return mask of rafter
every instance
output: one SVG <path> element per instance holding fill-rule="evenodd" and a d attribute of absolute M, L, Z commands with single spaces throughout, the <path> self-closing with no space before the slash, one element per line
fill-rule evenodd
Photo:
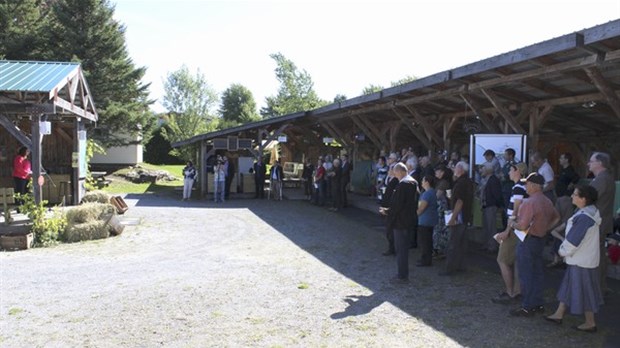
<path fill-rule="evenodd" d="M 604 96 L 607 103 L 611 107 L 614 112 L 616 117 L 620 120 L 620 100 L 609 83 L 605 79 L 602 75 L 599 69 L 595 68 L 588 68 L 584 70 L 586 73 L 598 89 Z"/>
<path fill-rule="evenodd" d="M 373 132 L 372 132 L 360 121 L 358 116 L 349 116 L 351 119 L 355 124 L 365 135 L 369 137 L 369 138 L 374 144 L 377 148 L 381 148 L 382 146 L 381 141 L 377 138 L 375 136 Z"/>
<path fill-rule="evenodd" d="M 405 115 L 401 112 L 395 108 L 391 110 L 395 113 L 393 114 L 397 115 L 399 119 L 400 118 L 403 124 L 405 124 L 418 140 L 428 149 L 432 147 L 430 142 L 426 136 L 418 129 L 414 127 L 412 121 Z"/>
<path fill-rule="evenodd" d="M 408 106 L 403 107 L 414 117 L 415 121 L 423 127 L 425 131 L 435 143 L 437 146 L 442 147 L 443 145 L 443 140 L 439 136 L 430 122 L 416 110 L 412 107 Z"/>
<path fill-rule="evenodd" d="M 515 119 L 510 111 L 509 111 L 500 103 L 499 99 L 495 93 L 491 90 L 485 89 L 481 89 L 481 91 L 487 98 L 495 108 L 498 112 L 510 126 L 516 134 L 525 134 L 525 131 Z"/>
<path fill-rule="evenodd" d="M 468 94 L 461 94 L 460 96 L 467 104 L 476 114 L 478 118 L 485 126 L 490 132 L 494 133 L 498 133 L 499 129 L 486 114 L 483 108 L 481 108 L 477 102 Z"/>

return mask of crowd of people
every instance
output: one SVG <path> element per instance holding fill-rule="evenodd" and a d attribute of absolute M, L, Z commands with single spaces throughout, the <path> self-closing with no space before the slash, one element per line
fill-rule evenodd
<path fill-rule="evenodd" d="M 409 150 L 378 157 L 375 169 L 376 196 L 380 205 L 379 212 L 386 217 L 387 249 L 383 255 L 396 255 L 397 273 L 392 282 L 406 284 L 409 280 L 408 257 L 410 248 L 421 247 L 418 267 L 429 267 L 437 259 L 445 258 L 446 262 L 439 275 L 450 276 L 466 271 L 467 231 L 473 220 L 474 197 L 479 198 L 482 218 L 483 250 L 495 253 L 505 289 L 491 302 L 516 306 L 508 312 L 511 316 L 530 317 L 545 311 L 543 291 L 545 247 L 552 243 L 553 261 L 546 267 L 554 267 L 565 263 L 566 271 L 557 293 L 558 309 L 544 319 L 560 325 L 565 312 L 585 316 L 585 322 L 574 329 L 585 332 L 596 332 L 595 314 L 603 303 L 603 295 L 606 290 L 606 265 L 608 261 L 605 243 L 606 239 L 616 246 L 620 236 L 613 234 L 613 211 L 615 184 L 610 171 L 610 157 L 607 153 L 596 152 L 590 157 L 587 166 L 592 180 L 587 184 L 580 184 L 580 178 L 572 164 L 571 153 L 564 153 L 559 157 L 560 173 L 556 175 L 545 157 L 536 151 L 530 158 L 534 172 L 529 173 L 527 164 L 516 161 L 514 149 L 507 148 L 501 162 L 492 149 L 484 152 L 485 162 L 475 168 L 474 175 L 470 178 L 468 160 L 457 153 L 452 153 L 449 160 L 441 161 L 433 167 L 428 156 L 418 157 Z M 500 214 L 502 229 L 498 228 Z"/>

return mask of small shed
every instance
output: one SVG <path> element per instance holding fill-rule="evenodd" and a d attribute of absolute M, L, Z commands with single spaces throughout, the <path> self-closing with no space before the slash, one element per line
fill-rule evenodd
<path fill-rule="evenodd" d="M 35 201 L 39 202 L 43 199 L 53 202 L 63 201 L 76 205 L 81 199 L 85 191 L 84 185 L 87 171 L 86 154 L 86 124 L 96 122 L 98 118 L 94 103 L 80 64 L 71 62 L 13 61 L 0 60 L 0 187 L 12 186 L 12 160 L 21 146 L 29 147 L 32 155 L 33 189 Z"/>

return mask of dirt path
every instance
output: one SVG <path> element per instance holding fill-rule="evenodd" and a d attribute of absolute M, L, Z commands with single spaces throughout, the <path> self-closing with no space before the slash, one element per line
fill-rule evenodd
<path fill-rule="evenodd" d="M 125 198 L 131 209 L 125 214 L 130 218 L 141 218 L 141 225 L 127 227 L 121 236 L 104 240 L 17 252 L 0 252 L 0 346 L 5 347 L 154 347 L 231 347 L 248 346 L 271 347 L 375 347 L 532 347 L 546 345 L 600 347 L 603 334 L 586 336 L 570 330 L 570 325 L 578 323 L 579 318 L 572 318 L 561 328 L 545 323 L 538 317 L 530 319 L 507 318 L 507 307 L 492 305 L 488 299 L 498 291 L 498 277 L 476 269 L 455 278 L 437 277 L 438 267 L 420 269 L 412 267 L 412 284 L 395 286 L 386 281 L 396 272 L 394 259 L 381 256 L 385 244 L 381 233 L 365 219 L 331 213 L 303 202 L 239 200 L 216 205 L 210 202 L 182 202 L 165 197 L 137 196 Z"/>

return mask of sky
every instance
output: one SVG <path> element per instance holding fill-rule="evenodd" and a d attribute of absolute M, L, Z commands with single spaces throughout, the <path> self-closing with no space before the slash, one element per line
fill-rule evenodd
<path fill-rule="evenodd" d="M 221 1 L 207 0 L 109 0 L 115 7 L 115 18 L 126 27 L 126 41 L 130 56 L 136 64 L 148 68 L 143 82 L 150 83 L 151 98 L 158 100 L 151 109 L 162 113 L 163 82 L 168 74 L 186 65 L 192 73 L 202 73 L 211 87 L 220 94 L 233 84 L 241 84 L 251 91 L 259 108 L 265 105 L 265 97 L 277 95 L 279 84 L 275 76 L 276 63 L 269 55 L 280 52 L 312 77 L 314 88 L 320 98 L 330 101 L 339 94 L 352 98 L 361 95 L 362 90 L 372 84 L 390 88 L 391 82 L 410 76 L 421 78 L 620 18 L 620 0 L 554 0 L 492 1 L 340 0 L 290 1 L 234 0 Z"/>

